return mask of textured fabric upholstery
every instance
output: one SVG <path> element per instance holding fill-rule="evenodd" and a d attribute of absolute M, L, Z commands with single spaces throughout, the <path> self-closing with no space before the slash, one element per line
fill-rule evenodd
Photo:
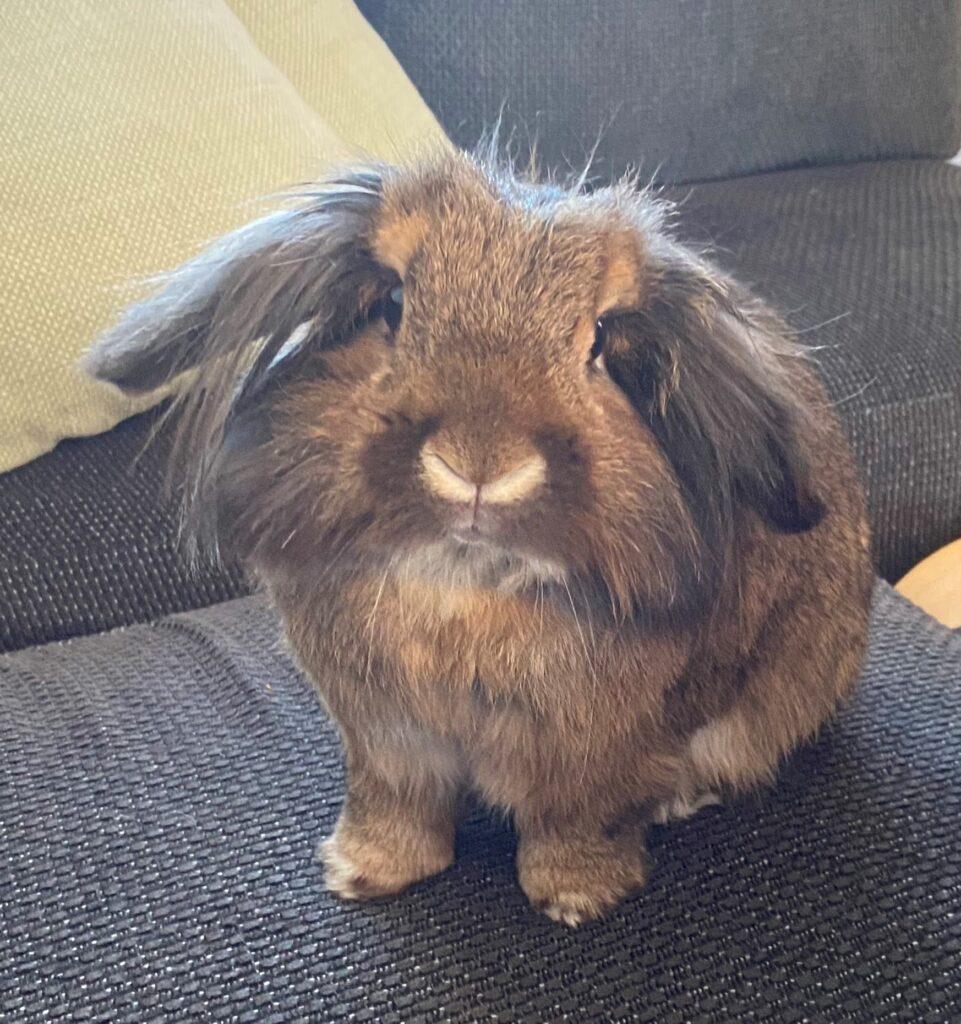
<path fill-rule="evenodd" d="M 257 597 L 143 627 L 0 657 L 0 1019 L 21 1024 L 81 1020 L 94 1024 L 200 1021 L 239 1024 L 352 1021 L 385 1024 L 594 1021 L 669 1024 L 789 1024 L 802 1021 L 838 1024 L 944 1024 L 961 1018 L 961 641 L 881 586 L 876 596 L 870 656 L 859 693 L 835 726 L 789 764 L 775 790 L 651 834 L 654 871 L 648 889 L 603 921 L 572 932 L 530 912 L 514 879 L 512 836 L 480 815 L 463 828 L 456 867 L 399 898 L 369 905 L 340 904 L 325 892 L 311 850 L 334 821 L 344 790 L 334 732 L 275 642 L 278 626 Z"/>
<path fill-rule="evenodd" d="M 443 133 L 393 57 L 350 0 L 232 0 L 132 3 L 127 0 L 29 0 L 0 4 L 0 192 L 0 472 L 22 464 L 53 447 L 62 437 L 95 434 L 159 400 L 159 394 L 134 399 L 79 372 L 77 358 L 141 289 L 130 284 L 181 264 L 212 238 L 262 213 L 263 198 L 365 154 L 395 160 L 444 145 Z"/>
<path fill-rule="evenodd" d="M 227 599 L 243 592 L 242 576 L 236 569 L 224 571 L 205 564 L 190 568 L 176 542 L 176 518 L 171 505 L 162 498 L 169 435 L 161 433 L 156 443 L 146 447 L 157 413 L 145 413 L 98 437 L 65 441 L 52 452 L 0 477 L 0 650 L 8 650 L 133 623 Z"/>
<path fill-rule="evenodd" d="M 783 312 L 812 347 L 854 447 L 867 489 L 878 564 L 883 574 L 893 581 L 926 555 L 961 534 L 961 168 L 937 161 L 897 161 L 775 173 L 676 190 L 682 229 L 693 241 L 713 245 L 716 258 Z"/>
<path fill-rule="evenodd" d="M 521 144 L 536 135 L 542 162 L 549 167 L 581 166 L 600 133 L 597 166 L 603 177 L 637 164 L 647 176 L 657 171 L 667 180 L 699 180 L 779 167 L 897 156 L 951 156 L 961 147 L 961 0 L 763 0 L 538 0 L 453 3 L 448 0 L 362 0 L 361 5 L 456 143 L 470 147 L 495 122 L 503 104 L 505 134 L 515 131 Z"/>

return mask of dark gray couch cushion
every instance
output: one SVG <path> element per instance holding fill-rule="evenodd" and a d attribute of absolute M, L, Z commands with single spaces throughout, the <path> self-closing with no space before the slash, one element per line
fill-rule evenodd
<path fill-rule="evenodd" d="M 529 911 L 514 879 L 511 835 L 479 816 L 463 830 L 456 867 L 403 897 L 374 905 L 342 905 L 326 894 L 312 848 L 334 821 L 343 792 L 335 734 L 277 644 L 277 624 L 260 599 L 250 598 L 147 626 L 0 657 L 0 1018 L 19 1024 L 77 1020 L 115 1024 L 184 1021 L 278 1024 L 351 1020 L 373 1024 L 594 1021 L 647 1021 L 659 1024 L 829 1021 L 833 1024 L 944 1023 L 961 1018 L 961 641 L 880 586 L 876 594 L 869 661 L 855 702 L 815 746 L 794 757 L 775 790 L 652 834 L 655 869 L 649 888 L 606 920 L 572 933 Z"/>
<path fill-rule="evenodd" d="M 515 129 L 521 143 L 537 135 L 542 161 L 551 168 L 580 167 L 600 134 L 597 169 L 603 177 L 637 164 L 648 177 L 656 171 L 666 180 L 699 180 L 785 166 L 901 156 L 951 156 L 961 147 L 961 0 L 607 0 L 472 0 L 362 0 L 361 5 L 455 141 L 469 148 L 494 123 L 503 103 L 505 134 Z"/>
<path fill-rule="evenodd" d="M 0 476 L 0 651 L 102 630 L 224 600 L 244 592 L 242 574 L 235 569 L 220 570 L 205 562 L 190 568 L 176 541 L 176 517 L 172 504 L 163 499 L 165 467 L 169 452 L 169 434 L 161 434 L 156 444 L 146 447 L 158 413 L 149 413 L 127 421 L 105 435 L 62 442 L 54 451 L 23 467 Z"/>
<path fill-rule="evenodd" d="M 677 190 L 683 232 L 696 241 L 714 243 L 716 258 L 787 314 L 805 342 L 820 349 L 815 356 L 854 446 L 867 487 L 878 562 L 884 575 L 895 580 L 922 557 L 961 534 L 961 168 L 932 161 L 896 161 L 767 174 Z"/>

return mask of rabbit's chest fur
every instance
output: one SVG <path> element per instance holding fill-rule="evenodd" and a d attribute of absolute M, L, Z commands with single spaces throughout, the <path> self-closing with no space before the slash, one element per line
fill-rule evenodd
<path fill-rule="evenodd" d="M 682 663 L 675 637 L 643 641 L 575 605 L 565 590 L 515 593 L 510 590 L 457 588 L 407 582 L 394 587 L 389 595 L 383 594 L 373 622 L 374 646 L 385 676 L 404 701 L 414 704 L 423 718 L 432 718 L 438 694 L 446 697 L 445 719 L 455 721 L 465 720 L 472 731 L 487 717 L 497 717 L 502 708 L 534 719 L 577 728 L 602 705 L 622 718 L 628 714 L 654 715 L 661 695 L 626 684 L 625 679 L 664 678 L 666 664 L 677 659 L 678 671 Z"/>
<path fill-rule="evenodd" d="M 410 754 L 412 746 L 447 772 L 452 750 L 459 770 L 494 804 L 513 805 L 535 779 L 548 795 L 552 779 L 558 788 L 569 792 L 571 772 L 584 781 L 583 792 L 590 792 L 590 775 L 610 778 L 612 761 L 653 782 L 663 775 L 668 790 L 675 771 L 678 740 L 666 726 L 663 714 L 668 684 L 682 673 L 690 648 L 676 633 L 641 638 L 589 614 L 561 589 L 565 604 L 544 590 L 516 593 L 509 589 L 452 587 L 387 578 L 365 581 L 339 593 L 337 602 L 324 602 L 323 622 L 287 614 L 291 639 L 329 707 L 349 736 L 353 725 L 383 761 L 395 747 L 400 758 Z"/>

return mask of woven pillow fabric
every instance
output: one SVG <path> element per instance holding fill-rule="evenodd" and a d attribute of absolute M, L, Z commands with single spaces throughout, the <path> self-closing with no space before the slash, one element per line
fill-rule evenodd
<path fill-rule="evenodd" d="M 0 224 L 0 472 L 21 464 L 52 448 L 61 438 L 101 432 L 159 398 L 155 394 L 133 402 L 111 387 L 88 380 L 76 369 L 76 359 L 142 285 L 134 284 L 193 255 L 209 239 L 262 212 L 261 198 L 322 173 L 331 165 L 364 157 L 403 158 L 443 139 L 442 132 L 393 57 L 349 0 L 291 0 L 267 4 L 208 0 L 132 3 L 127 0 L 31 0 L 0 7 L 0 186 L 4 214 Z"/>

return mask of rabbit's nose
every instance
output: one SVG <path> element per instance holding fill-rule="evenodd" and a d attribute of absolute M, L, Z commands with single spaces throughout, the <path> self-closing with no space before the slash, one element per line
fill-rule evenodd
<path fill-rule="evenodd" d="M 479 474 L 464 468 L 450 452 L 442 453 L 429 441 L 422 450 L 421 457 L 422 473 L 426 484 L 434 493 L 450 502 L 501 505 L 521 500 L 533 492 L 546 478 L 546 462 L 539 453 L 533 453 L 493 479 L 485 479 Z"/>
<path fill-rule="evenodd" d="M 534 454 L 515 465 L 508 471 L 481 486 L 481 502 L 488 504 L 507 504 L 524 499 L 544 482 L 546 475 L 546 462 L 540 454 Z"/>

